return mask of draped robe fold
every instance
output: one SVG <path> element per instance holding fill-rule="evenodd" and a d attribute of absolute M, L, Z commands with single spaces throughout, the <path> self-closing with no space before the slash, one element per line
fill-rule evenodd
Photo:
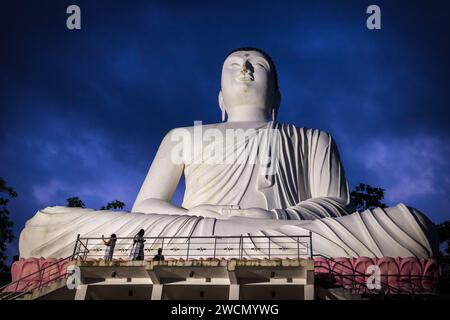
<path fill-rule="evenodd" d="M 62 207 L 49 207 L 40 211 L 28 222 L 20 237 L 20 253 L 22 257 L 65 257 L 71 253 L 77 233 L 84 237 L 98 237 L 102 235 L 115 233 L 120 237 L 133 235 L 142 228 L 147 236 L 238 235 L 242 234 L 257 235 L 287 235 L 293 237 L 312 233 L 313 253 L 334 257 L 352 257 L 365 256 L 374 257 L 391 256 L 429 258 L 436 253 L 436 243 L 432 223 L 418 211 L 402 204 L 386 209 L 377 209 L 351 214 L 348 185 L 336 145 L 330 135 L 320 130 L 299 128 L 294 126 L 270 122 L 248 135 L 232 141 L 216 140 L 204 145 L 200 153 L 194 154 L 194 162 L 185 165 L 186 190 L 182 206 L 188 209 L 201 204 L 230 205 L 244 205 L 249 196 L 257 194 L 263 201 L 259 207 L 276 212 L 277 219 L 254 219 L 239 217 L 221 219 L 182 215 L 131 213 L 114 212 Z M 215 157 L 234 155 L 236 160 L 228 163 L 215 163 Z M 252 162 L 256 153 L 259 163 Z M 222 146 L 224 151 L 216 153 Z"/>

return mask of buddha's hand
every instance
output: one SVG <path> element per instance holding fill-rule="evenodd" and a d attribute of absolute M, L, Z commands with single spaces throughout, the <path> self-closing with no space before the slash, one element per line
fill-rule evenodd
<path fill-rule="evenodd" d="M 248 208 L 244 209 L 229 209 L 228 212 L 228 216 L 231 217 L 244 217 L 250 218 L 271 219 L 277 219 L 277 215 L 275 212 L 260 208 Z"/>
<path fill-rule="evenodd" d="M 187 214 L 190 215 L 218 218 L 225 218 L 230 215 L 229 214 L 229 210 L 234 210 L 239 209 L 239 206 L 231 205 L 216 205 L 202 204 L 204 205 L 199 205 L 188 210 Z"/>

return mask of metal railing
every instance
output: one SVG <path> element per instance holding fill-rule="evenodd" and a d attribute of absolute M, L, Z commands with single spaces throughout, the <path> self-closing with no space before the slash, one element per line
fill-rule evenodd
<path fill-rule="evenodd" d="M 212 258 L 240 259 L 247 258 L 249 259 L 254 258 L 263 259 L 284 258 L 299 259 L 312 257 L 312 240 L 311 233 L 307 235 L 283 236 L 251 236 L 247 235 L 235 236 L 201 236 L 179 237 L 144 237 L 144 259 L 151 259 L 157 254 L 158 249 L 162 249 L 162 253 L 166 259 L 183 259 L 187 260 L 191 259 Z M 105 255 L 107 247 L 103 242 L 103 238 L 97 237 L 78 237 L 74 249 L 74 258 L 83 261 L 87 260 L 108 259 Z M 131 254 L 134 243 L 134 238 L 130 237 L 117 237 L 112 258 L 115 260 L 133 260 Z"/>
<path fill-rule="evenodd" d="M 42 268 L 35 272 L 31 273 L 0 288 L 0 300 L 12 300 L 20 298 L 33 291 L 48 286 L 61 280 L 67 278 L 68 274 L 69 273 L 61 271 L 60 267 L 68 261 L 72 260 L 73 256 L 74 255 L 61 259 Z"/>
<path fill-rule="evenodd" d="M 266 258 L 270 259 L 277 258 L 292 258 L 299 259 L 312 257 L 312 241 L 311 232 L 309 235 L 287 236 L 220 236 L 162 237 L 145 237 L 144 252 L 147 257 L 151 257 L 161 248 L 166 259 L 183 259 L 214 258 Z M 78 234 L 72 255 L 47 265 L 35 272 L 31 273 L 0 288 L 0 300 L 12 300 L 20 298 L 36 290 L 41 289 L 68 277 L 67 271 L 61 270 L 61 266 L 72 260 L 85 261 L 89 259 L 97 259 L 104 258 L 105 245 L 102 238 L 82 238 Z M 113 259 L 128 260 L 134 243 L 133 238 L 129 237 L 117 238 L 114 250 Z"/>
<path fill-rule="evenodd" d="M 406 276 L 398 275 L 380 274 L 380 279 L 377 284 L 381 285 L 379 289 L 371 289 L 368 287 L 367 280 L 370 275 L 356 270 L 355 268 L 340 262 L 333 258 L 318 254 L 313 254 L 313 257 L 320 257 L 333 263 L 333 266 L 320 265 L 320 267 L 328 271 L 328 273 L 320 274 L 316 274 L 316 278 L 321 279 L 325 278 L 332 284 L 338 285 L 340 287 L 344 290 L 348 290 L 349 294 L 372 295 L 378 295 L 383 299 L 388 295 L 389 297 L 398 296 L 409 296 L 413 299 L 418 298 L 425 293 L 419 284 L 426 280 L 432 281 L 432 278 L 422 275 L 413 276 L 411 275 Z M 397 276 L 400 287 L 395 287 L 381 280 L 383 278 L 388 279 Z M 339 266 L 340 271 L 347 270 L 347 272 L 337 272 L 335 266 Z M 401 286 L 406 284 L 409 288 L 408 290 L 402 289 Z M 433 292 L 428 292 L 428 294 L 433 294 Z"/>

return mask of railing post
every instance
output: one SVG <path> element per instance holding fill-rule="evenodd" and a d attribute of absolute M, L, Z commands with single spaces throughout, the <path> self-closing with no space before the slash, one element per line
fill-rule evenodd
<path fill-rule="evenodd" d="M 84 253 L 83 257 L 83 261 L 86 261 L 87 255 L 89 250 L 88 249 L 88 244 L 89 238 L 86 238 L 85 250 Z"/>
<path fill-rule="evenodd" d="M 213 259 L 215 259 L 216 255 L 216 248 L 217 240 L 217 236 L 215 236 L 214 239 L 214 248 L 213 255 Z"/>
<path fill-rule="evenodd" d="M 243 253 L 243 237 L 241 233 L 240 238 L 239 247 L 239 251 L 238 256 L 239 254 L 239 259 L 242 259 Z"/>
<path fill-rule="evenodd" d="M 186 259 L 187 261 L 189 256 L 190 242 L 190 237 L 188 237 L 187 252 Z"/>
<path fill-rule="evenodd" d="M 312 233 L 310 230 L 309 234 L 310 242 L 310 255 L 311 259 L 313 259 L 313 255 L 312 242 Z"/>
<path fill-rule="evenodd" d="M 78 233 L 76 242 L 75 244 L 73 253 L 71 261 L 72 260 L 76 259 L 75 258 L 75 255 L 77 250 L 77 246 L 80 238 L 80 233 L 79 235 Z"/>
<path fill-rule="evenodd" d="M 271 244 L 270 237 L 269 235 L 268 238 L 268 258 L 270 261 L 271 253 L 271 247 L 270 242 Z"/>
<path fill-rule="evenodd" d="M 20 278 L 17 282 L 16 288 L 15 291 L 16 293 L 18 291 L 18 287 L 20 283 Z"/>
<path fill-rule="evenodd" d="M 43 281 L 43 277 L 44 271 L 43 273 L 43 269 L 44 268 L 40 269 L 39 276 L 40 274 L 40 279 L 39 283 L 38 288 L 41 288 Z"/>
<path fill-rule="evenodd" d="M 332 267 L 329 268 L 330 272 L 329 274 L 330 276 L 330 281 L 331 285 L 333 285 L 335 281 L 333 273 L 334 272 Z"/>
<path fill-rule="evenodd" d="M 298 235 L 297 238 L 297 255 L 298 255 L 297 259 L 300 260 L 300 240 L 299 242 L 300 237 Z"/>

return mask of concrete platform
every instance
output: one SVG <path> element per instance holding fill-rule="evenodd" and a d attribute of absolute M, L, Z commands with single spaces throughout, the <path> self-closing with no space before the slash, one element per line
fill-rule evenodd
<path fill-rule="evenodd" d="M 211 300 L 233 300 L 256 299 L 266 300 L 287 299 L 309 300 L 314 299 L 314 261 L 310 259 L 281 259 L 267 260 L 211 259 L 199 260 L 137 261 L 78 261 L 74 264 L 80 268 L 81 276 L 81 285 L 73 294 L 67 293 L 67 287 L 61 286 L 54 291 L 34 297 L 41 299 L 51 299 L 60 294 L 56 293 L 61 291 L 61 300 L 66 298 L 80 300 L 103 299 L 120 299 L 167 300 L 176 299 Z"/>

